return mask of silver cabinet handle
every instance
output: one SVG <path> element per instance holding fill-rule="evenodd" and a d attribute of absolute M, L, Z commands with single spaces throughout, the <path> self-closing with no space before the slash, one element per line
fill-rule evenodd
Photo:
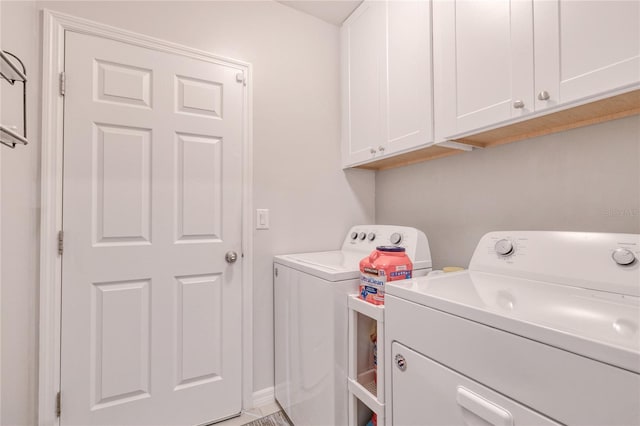
<path fill-rule="evenodd" d="M 238 257 L 237 253 L 233 251 L 230 251 L 225 254 L 225 258 L 226 262 L 231 264 L 236 262 Z"/>
<path fill-rule="evenodd" d="M 385 151 L 385 147 L 383 146 L 379 146 L 378 149 L 378 151 L 383 152 Z"/>
<path fill-rule="evenodd" d="M 371 147 L 370 152 L 371 154 L 375 154 L 377 152 L 376 149 L 372 148 Z"/>
<path fill-rule="evenodd" d="M 539 92 L 537 98 L 542 101 L 545 101 L 549 99 L 550 97 L 550 96 L 548 92 L 543 90 L 544 91 Z"/>
<path fill-rule="evenodd" d="M 524 108 L 525 105 L 523 101 L 521 100 L 516 100 L 513 104 L 513 108 L 517 109 L 521 109 Z"/>

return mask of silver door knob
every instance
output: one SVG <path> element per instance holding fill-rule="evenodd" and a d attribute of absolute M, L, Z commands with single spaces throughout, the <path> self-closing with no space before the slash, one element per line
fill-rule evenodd
<path fill-rule="evenodd" d="M 539 99 L 537 100 L 545 101 L 549 99 L 550 97 L 549 93 L 548 92 L 543 90 L 544 91 L 539 92 L 537 98 Z"/>
<path fill-rule="evenodd" d="M 524 108 L 525 105 L 523 101 L 521 100 L 516 100 L 513 104 L 513 108 L 517 109 L 521 109 Z"/>
<path fill-rule="evenodd" d="M 385 151 L 385 147 L 383 146 L 379 146 L 378 149 L 378 151 L 383 152 Z"/>
<path fill-rule="evenodd" d="M 375 154 L 376 152 L 377 151 L 373 148 L 371 148 L 370 151 L 371 154 Z"/>
<path fill-rule="evenodd" d="M 233 251 L 230 251 L 225 254 L 225 258 L 226 262 L 231 264 L 236 262 L 238 257 L 237 253 Z"/>

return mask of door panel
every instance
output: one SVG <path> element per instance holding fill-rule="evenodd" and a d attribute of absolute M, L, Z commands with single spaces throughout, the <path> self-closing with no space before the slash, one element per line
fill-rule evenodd
<path fill-rule="evenodd" d="M 505 120 L 533 112 L 533 27 L 532 5 L 530 1 L 499 0 L 493 1 L 456 0 L 447 2 L 434 2 L 434 55 L 436 65 L 434 78 L 439 108 L 436 121 L 442 125 L 437 137 L 442 138 L 496 124 Z M 513 108 L 516 100 L 523 101 L 523 108 Z"/>
<path fill-rule="evenodd" d="M 385 119 L 386 89 L 385 15 L 386 6 L 383 2 L 365 1 L 344 24 L 342 28 L 343 72 L 343 90 L 346 94 L 345 111 L 346 115 L 343 119 L 344 133 L 343 156 L 344 162 L 350 164 L 368 160 L 374 156 L 371 149 L 376 149 L 385 142 L 383 134 L 386 127 Z"/>
<path fill-rule="evenodd" d="M 640 78 L 640 3 L 636 1 L 577 1 L 555 0 L 554 1 L 534 2 L 535 24 L 536 68 L 536 93 L 547 91 L 550 97 L 547 101 L 536 100 L 537 106 L 540 109 L 598 94 L 637 82 Z"/>
<path fill-rule="evenodd" d="M 388 68 L 388 124 L 386 145 L 389 152 L 396 152 L 433 142 L 432 82 L 431 51 L 431 17 L 430 2 L 424 0 L 411 2 L 388 2 L 386 6 L 388 27 L 387 36 Z"/>
<path fill-rule="evenodd" d="M 239 69 L 68 31 L 65 40 L 65 70 L 68 84 L 65 98 L 63 227 L 65 234 L 62 287 L 61 389 L 63 397 L 62 425 L 200 425 L 239 413 L 241 406 L 241 335 L 241 262 L 231 265 L 223 260 L 227 250 L 241 251 L 241 229 L 243 84 L 235 80 Z"/>
<path fill-rule="evenodd" d="M 391 350 L 392 360 L 400 358 L 404 360 L 404 369 L 400 369 L 394 361 L 391 365 L 393 395 L 392 411 L 389 415 L 391 424 L 406 426 L 438 425 L 499 426 L 529 425 L 534 426 L 559 425 L 555 421 L 507 397 L 420 354 L 397 342 L 393 342 Z"/>

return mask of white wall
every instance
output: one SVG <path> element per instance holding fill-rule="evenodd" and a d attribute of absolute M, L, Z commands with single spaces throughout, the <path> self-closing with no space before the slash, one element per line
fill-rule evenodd
<path fill-rule="evenodd" d="M 45 7 L 218 54 L 251 62 L 254 66 L 254 207 L 271 209 L 271 230 L 254 232 L 254 391 L 273 386 L 273 344 L 272 309 L 273 303 L 271 262 L 272 254 L 337 248 L 350 225 L 374 221 L 374 178 L 370 172 L 340 170 L 339 112 L 339 35 L 336 27 L 272 1 L 150 2 L 51 2 L 9 2 L 2 0 L 2 46 L 26 59 L 29 74 L 40 79 L 40 18 L 38 10 Z M 31 144 L 2 155 L 2 247 L 12 247 L 11 253 L 2 252 L 2 425 L 27 425 L 35 423 L 37 384 L 37 333 L 39 186 L 39 96 L 33 85 L 29 101 Z M 3 92 L 3 111 L 9 116 L 7 104 Z"/>
<path fill-rule="evenodd" d="M 1 306 L 2 314 L 1 369 L 2 425 L 35 425 L 35 408 L 37 401 L 37 311 L 38 281 L 39 174 L 39 122 L 38 89 L 40 80 L 37 24 L 37 16 L 34 2 L 0 2 L 2 14 L 1 26 L 2 48 L 19 56 L 26 66 L 28 80 L 28 136 L 31 143 L 26 146 L 18 146 L 13 150 L 0 146 L 2 153 L 0 200 L 2 236 Z M 16 124 L 21 132 L 22 114 L 22 87 L 18 84 L 12 87 L 3 82 L 2 91 L 2 114 L 0 121 L 6 124 Z"/>
<path fill-rule="evenodd" d="M 484 233 L 494 230 L 551 230 L 640 233 L 640 117 L 636 116 L 610 122 L 450 157 L 376 173 L 376 219 L 381 223 L 395 223 L 421 228 L 429 239 L 435 268 L 446 266 L 467 266 L 477 242 Z"/>

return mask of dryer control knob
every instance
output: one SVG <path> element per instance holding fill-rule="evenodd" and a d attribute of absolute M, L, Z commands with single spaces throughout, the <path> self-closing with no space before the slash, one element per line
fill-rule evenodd
<path fill-rule="evenodd" d="M 495 245 L 495 250 L 497 254 L 504 257 L 508 257 L 514 253 L 514 248 L 513 244 L 510 240 L 506 239 L 502 239 L 498 241 L 497 241 Z"/>
<path fill-rule="evenodd" d="M 361 240 L 365 240 L 367 234 L 364 232 L 360 232 L 359 235 L 359 239 Z"/>
<path fill-rule="evenodd" d="M 631 250 L 624 248 L 618 248 L 613 251 L 612 256 L 613 259 L 618 265 L 625 266 L 633 264 L 635 262 L 636 258 L 634 254 Z"/>
<path fill-rule="evenodd" d="M 356 231 L 352 232 L 350 236 L 352 240 L 353 240 L 357 239 L 358 235 L 358 232 L 354 232 Z"/>
<path fill-rule="evenodd" d="M 376 237 L 375 233 L 372 232 L 368 234 L 368 240 L 370 241 L 374 241 Z"/>
<path fill-rule="evenodd" d="M 390 237 L 390 242 L 395 245 L 400 244 L 402 240 L 402 235 L 399 233 L 393 233 Z"/>

